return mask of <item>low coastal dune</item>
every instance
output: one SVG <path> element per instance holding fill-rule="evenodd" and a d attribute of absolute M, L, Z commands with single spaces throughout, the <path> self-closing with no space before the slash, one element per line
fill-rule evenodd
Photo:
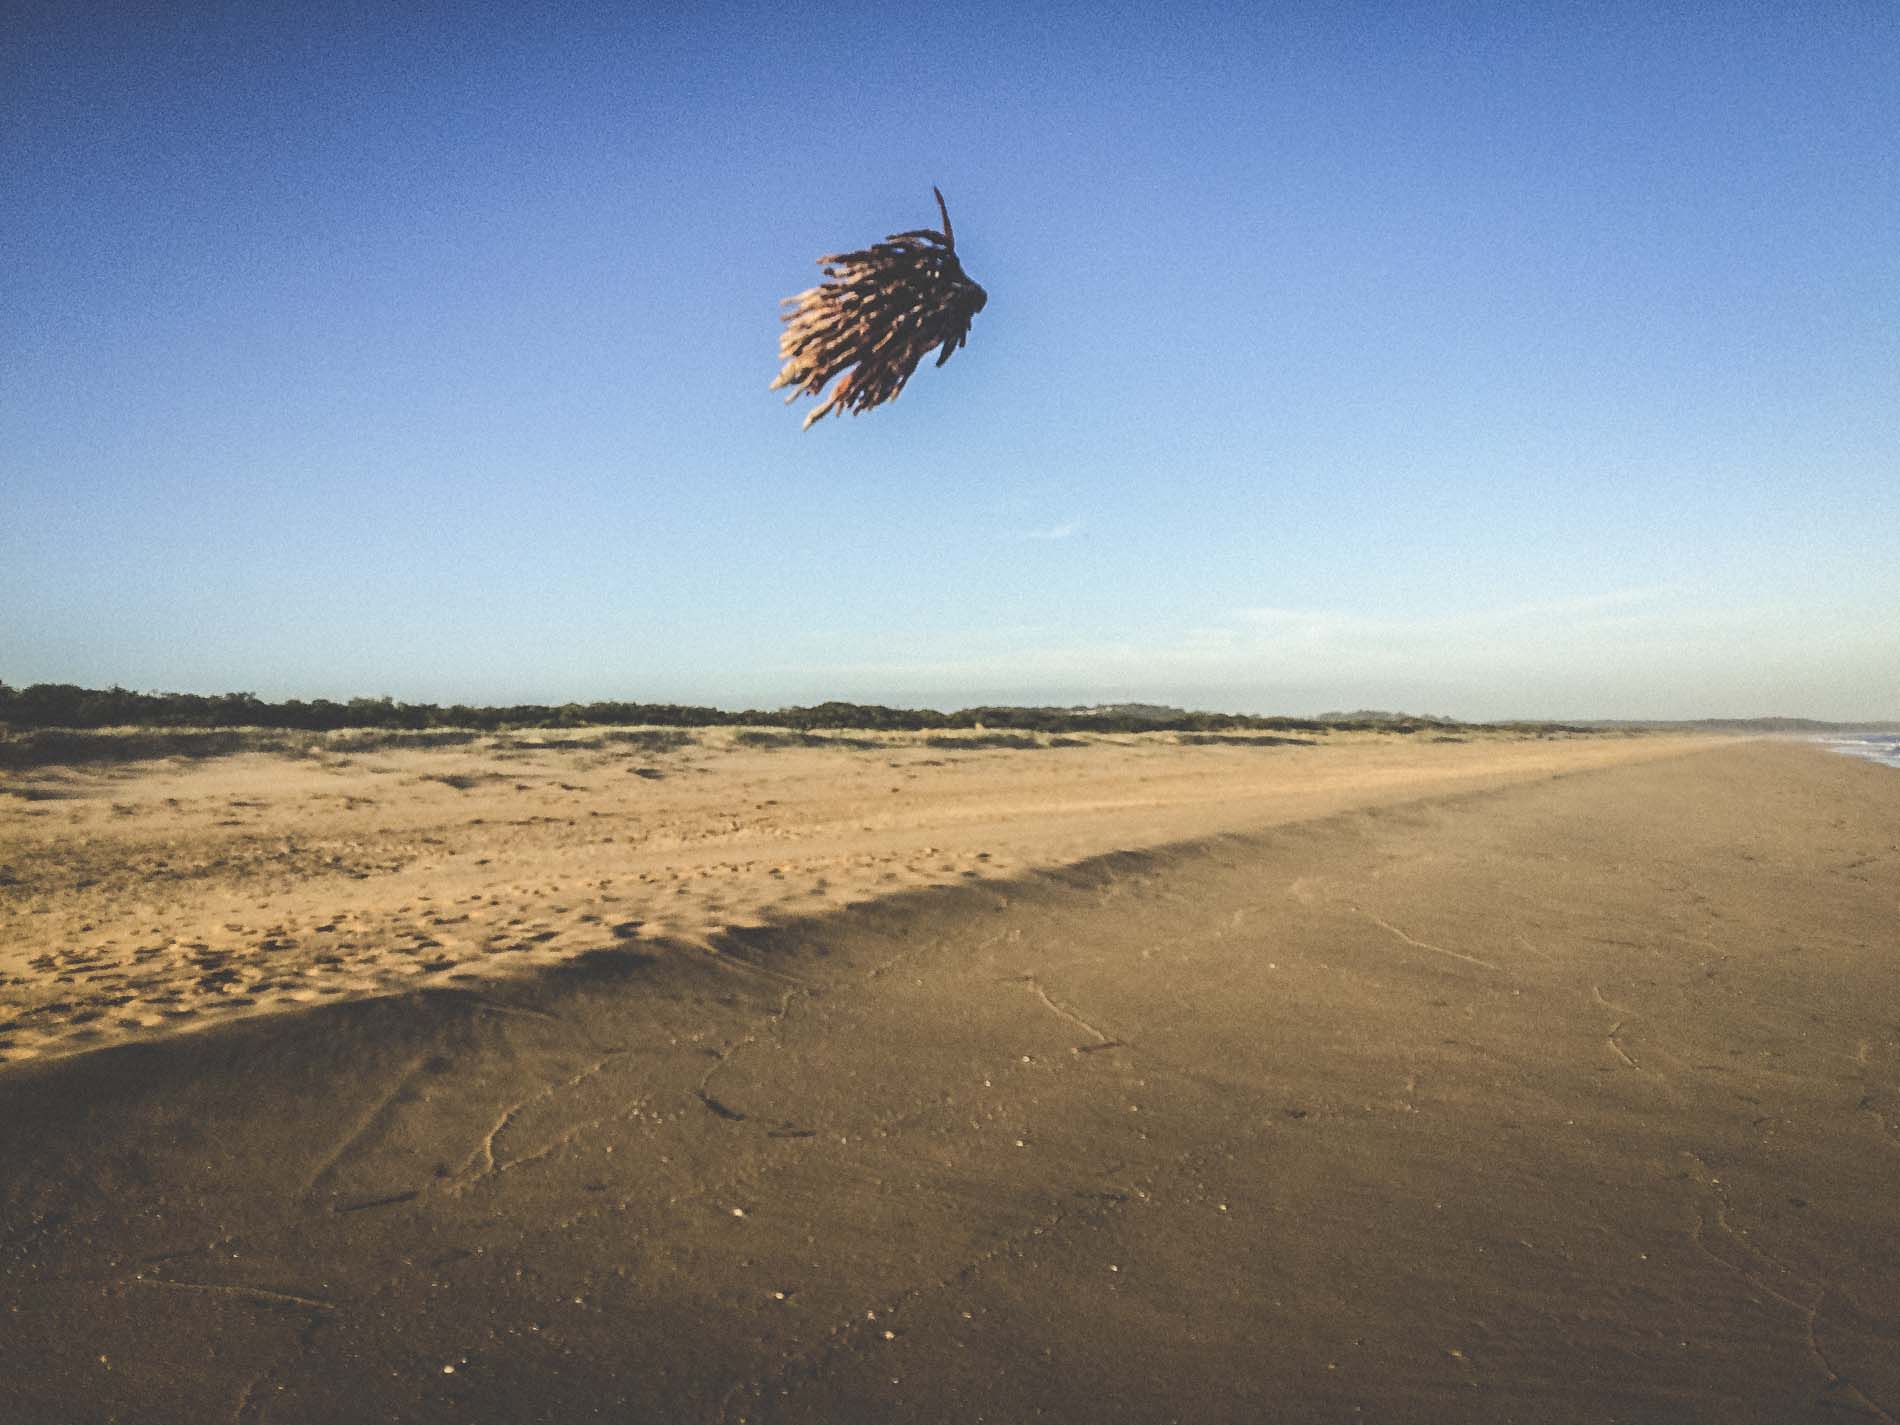
<path fill-rule="evenodd" d="M 1177 745 L 1148 738 L 1030 749 L 865 738 L 857 748 L 707 741 L 682 745 L 414 748 L 31 776 L 0 817 L 8 1062 L 0 1076 L 0 1419 L 39 1422 L 628 1421 L 709 1422 L 1895 1421 L 1900 1396 L 1900 774 L 1801 744 L 1670 739 Z"/>

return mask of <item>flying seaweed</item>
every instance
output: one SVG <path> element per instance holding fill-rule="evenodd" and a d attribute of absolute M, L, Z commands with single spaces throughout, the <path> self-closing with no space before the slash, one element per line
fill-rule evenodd
<path fill-rule="evenodd" d="M 818 258 L 826 282 L 785 300 L 779 353 L 785 363 L 770 389 L 792 387 L 787 405 L 802 395 L 819 396 L 829 381 L 839 378 L 820 404 L 805 417 L 804 429 L 826 414 L 866 411 L 896 398 L 922 359 L 934 346 L 939 368 L 966 340 L 973 317 L 985 307 L 988 294 L 963 271 L 955 251 L 953 231 L 941 191 L 933 187 L 943 224 L 941 232 L 925 229 L 897 233 L 866 249 Z"/>

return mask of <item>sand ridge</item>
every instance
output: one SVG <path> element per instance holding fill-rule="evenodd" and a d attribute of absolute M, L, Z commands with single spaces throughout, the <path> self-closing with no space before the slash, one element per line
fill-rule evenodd
<path fill-rule="evenodd" d="M 723 931 L 811 916 L 920 886 L 1003 878 L 1100 854 L 1465 788 L 1483 788 L 1683 752 L 1684 738 L 1481 736 L 1460 740 L 1373 734 L 1071 737 L 1026 734 L 790 733 L 778 730 L 595 729 L 468 738 L 315 739 L 285 751 L 4 774 L 0 794 L 0 1064 L 194 1029 L 212 1022 L 431 984 L 488 984 L 612 945 L 706 946 Z"/>

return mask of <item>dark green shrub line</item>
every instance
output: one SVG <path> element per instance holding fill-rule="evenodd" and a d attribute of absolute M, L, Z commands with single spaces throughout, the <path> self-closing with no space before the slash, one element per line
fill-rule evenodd
<path fill-rule="evenodd" d="M 67 684 L 37 684 L 16 690 L 0 681 L 0 728 L 19 731 L 49 729 L 88 730 L 112 727 L 217 729 L 246 728 L 329 733 L 342 730 L 430 732 L 454 732 L 599 727 L 707 728 L 727 726 L 783 729 L 797 734 L 824 730 L 1022 733 L 1318 733 L 1333 730 L 1376 730 L 1401 734 L 1456 730 L 1470 725 L 1444 719 L 1377 713 L 1362 713 L 1303 718 L 1200 712 L 1142 705 L 1096 708 L 981 706 L 946 712 L 833 701 L 784 709 L 731 711 L 705 706 L 612 701 L 551 705 L 473 706 L 400 703 L 387 697 L 270 702 L 251 694 L 141 693 L 122 688 L 89 689 Z M 1536 731 L 1584 731 L 1565 724 L 1534 724 Z"/>

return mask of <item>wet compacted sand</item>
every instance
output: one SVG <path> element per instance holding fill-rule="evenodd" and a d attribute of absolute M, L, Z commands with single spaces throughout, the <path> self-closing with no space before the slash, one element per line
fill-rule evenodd
<path fill-rule="evenodd" d="M 865 737 L 861 746 L 781 746 L 704 733 L 693 742 L 381 749 L 17 776 L 0 817 L 0 994 L 0 1419 L 34 1421 L 1835 1421 L 1900 1413 L 1900 945 L 1900 775 L 1797 744 L 1634 740 L 1179 745 L 1152 737 L 1030 749 Z"/>

